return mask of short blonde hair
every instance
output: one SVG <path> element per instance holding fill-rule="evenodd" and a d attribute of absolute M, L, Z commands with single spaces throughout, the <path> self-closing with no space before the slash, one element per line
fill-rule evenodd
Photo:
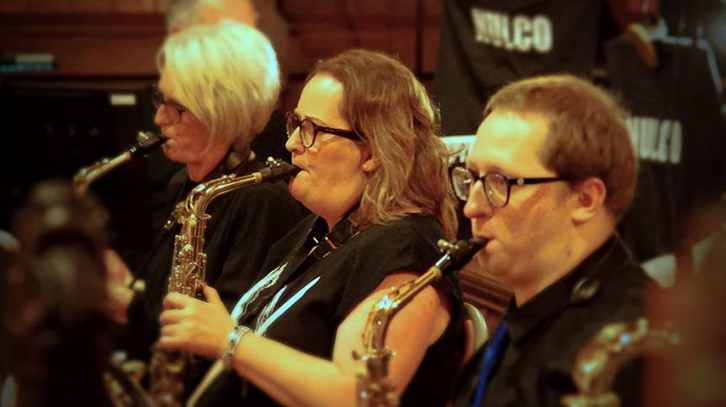
<path fill-rule="evenodd" d="M 232 145 L 235 150 L 244 149 L 265 126 L 276 103 L 280 89 L 280 72 L 275 53 L 268 39 L 255 28 L 231 21 L 223 21 L 215 25 L 191 27 L 181 32 L 168 37 L 158 55 L 157 61 L 159 69 L 168 80 L 178 102 L 188 108 L 193 115 L 210 129 L 212 142 Z"/>
<path fill-rule="evenodd" d="M 317 75 L 330 75 L 343 85 L 344 93 L 340 113 L 354 131 L 361 135 L 366 145 L 370 147 L 378 166 L 369 177 L 358 209 L 352 218 L 361 227 L 388 223 L 405 215 L 414 209 L 436 217 L 450 239 L 455 236 L 457 227 L 455 203 L 448 176 L 448 151 L 439 137 L 439 112 L 429 98 L 426 90 L 409 69 L 395 59 L 381 53 L 363 50 L 351 50 L 317 64 L 307 80 Z"/>

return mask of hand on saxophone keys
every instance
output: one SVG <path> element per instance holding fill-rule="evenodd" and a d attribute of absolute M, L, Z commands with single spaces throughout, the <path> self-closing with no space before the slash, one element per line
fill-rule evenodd
<path fill-rule="evenodd" d="M 106 311 L 109 317 L 114 321 L 124 325 L 127 321 L 127 311 L 132 299 L 134 291 L 129 285 L 134 281 L 133 276 L 127 266 L 117 253 L 111 249 L 105 249 L 103 255 L 104 261 L 106 268 L 106 284 L 107 296 Z"/>
<path fill-rule="evenodd" d="M 207 302 L 178 293 L 169 293 L 164 300 L 164 310 L 160 316 L 161 331 L 158 343 L 161 348 L 185 351 L 215 359 L 222 357 L 226 348 L 228 336 L 235 324 L 215 289 L 205 284 L 202 290 Z"/>

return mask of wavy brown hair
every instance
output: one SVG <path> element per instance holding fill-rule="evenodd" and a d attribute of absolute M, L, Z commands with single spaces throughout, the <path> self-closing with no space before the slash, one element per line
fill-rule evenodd
<path fill-rule="evenodd" d="M 449 238 L 455 237 L 457 225 L 454 198 L 448 177 L 448 150 L 439 137 L 439 112 L 429 98 L 425 89 L 409 69 L 397 60 L 382 53 L 364 50 L 349 50 L 329 59 L 318 62 L 307 80 L 317 75 L 328 75 L 339 81 L 345 90 L 339 113 L 370 148 L 377 167 L 369 176 L 358 209 L 352 216 L 352 220 L 364 228 L 373 224 L 385 224 L 411 213 L 418 212 L 435 216 L 441 224 Z"/>

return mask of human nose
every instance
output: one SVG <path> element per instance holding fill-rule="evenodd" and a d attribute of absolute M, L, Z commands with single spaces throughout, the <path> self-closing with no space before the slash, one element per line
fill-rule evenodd
<path fill-rule="evenodd" d="M 493 207 L 486 196 L 484 185 L 482 180 L 477 180 L 470 189 L 468 198 L 464 207 L 464 214 L 467 218 L 471 219 L 485 217 L 491 217 L 493 211 Z"/>
<path fill-rule="evenodd" d="M 164 105 L 162 105 L 164 104 L 160 105 L 156 108 L 156 112 L 154 118 L 154 122 L 157 126 L 161 126 L 166 124 L 170 124 L 169 116 L 168 115 Z"/>
<path fill-rule="evenodd" d="M 300 136 L 300 127 L 298 126 L 291 135 L 289 135 L 286 141 L 285 146 L 288 151 L 292 153 L 300 153 L 303 149 Z"/>

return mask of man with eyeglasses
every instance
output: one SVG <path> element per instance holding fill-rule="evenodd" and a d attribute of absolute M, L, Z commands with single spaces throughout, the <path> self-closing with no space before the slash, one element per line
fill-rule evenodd
<path fill-rule="evenodd" d="M 577 392 L 571 377 L 575 354 L 583 344 L 608 323 L 634 320 L 642 314 L 645 292 L 652 282 L 630 257 L 615 228 L 630 205 L 635 185 L 637 163 L 620 107 L 606 92 L 583 80 L 570 76 L 549 76 L 523 80 L 509 85 L 490 98 L 465 167 L 453 168 L 452 181 L 457 196 L 466 203 L 463 213 L 472 221 L 472 235 L 489 240 L 475 259 L 482 271 L 513 287 L 514 298 L 502 322 L 487 344 L 471 360 L 462 374 L 453 406 L 560 406 L 562 395 Z"/>

